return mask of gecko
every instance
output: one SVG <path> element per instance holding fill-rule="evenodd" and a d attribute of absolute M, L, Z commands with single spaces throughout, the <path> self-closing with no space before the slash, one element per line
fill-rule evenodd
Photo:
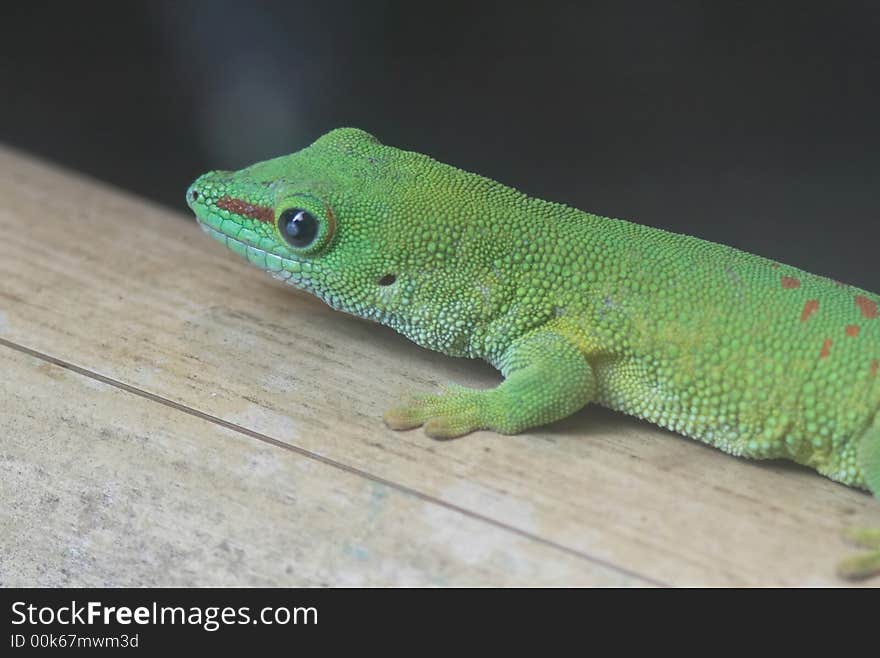
<path fill-rule="evenodd" d="M 744 458 L 793 460 L 841 483 L 880 494 L 880 296 L 731 247 L 531 197 L 488 178 L 444 164 L 422 154 L 385 145 L 367 131 L 340 127 L 293 154 L 263 161 L 237 171 L 211 171 L 195 179 L 185 199 L 203 230 L 252 264 L 339 310 L 391 327 L 423 347 L 453 356 L 483 359 L 500 371 L 503 380 L 495 389 L 475 390 L 451 384 L 438 394 L 415 393 L 384 414 L 384 421 L 393 431 L 423 427 L 427 436 L 445 440 L 483 429 L 511 435 L 566 417 L 592 402 L 645 420 Z M 837 569 L 844 578 L 864 578 L 880 573 L 880 529 L 854 528 L 847 536 L 866 550 L 843 561 Z"/>

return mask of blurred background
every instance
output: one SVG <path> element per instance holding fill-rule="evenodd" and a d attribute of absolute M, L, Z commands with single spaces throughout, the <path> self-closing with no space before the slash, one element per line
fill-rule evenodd
<path fill-rule="evenodd" d="M 301 148 L 332 127 L 350 125 L 366 129 L 386 143 L 427 153 L 438 159 L 496 179 L 532 194 L 592 211 L 722 242 L 880 292 L 880 4 L 875 2 L 799 3 L 617 2 L 465 5 L 458 11 L 448 3 L 330 2 L 214 2 L 6 3 L 0 28 L 0 141 L 128 189 L 187 214 L 183 198 L 188 183 L 205 169 L 232 169 Z"/>

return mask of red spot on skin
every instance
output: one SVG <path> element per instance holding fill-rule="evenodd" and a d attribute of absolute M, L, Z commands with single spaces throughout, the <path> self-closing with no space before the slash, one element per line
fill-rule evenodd
<path fill-rule="evenodd" d="M 819 300 L 808 300 L 805 304 L 801 317 L 801 322 L 806 322 L 810 317 L 814 313 L 818 310 L 819 306 Z"/>
<path fill-rule="evenodd" d="M 274 223 L 274 212 L 272 208 L 265 206 L 254 205 L 246 202 L 240 199 L 232 198 L 227 195 L 219 199 L 216 204 L 218 208 L 224 209 L 232 213 L 267 223 Z"/>
<path fill-rule="evenodd" d="M 832 345 L 832 339 L 825 339 L 820 354 L 820 358 L 827 358 L 830 354 L 830 349 Z"/>
<path fill-rule="evenodd" d="M 860 327 L 857 325 L 847 325 L 845 332 L 847 337 L 857 337 L 860 331 Z"/>
<path fill-rule="evenodd" d="M 878 307 L 877 303 L 861 295 L 855 297 L 855 302 L 864 317 L 870 319 L 874 319 L 878 317 Z"/>
<path fill-rule="evenodd" d="M 795 289 L 801 286 L 801 282 L 797 279 L 792 277 L 784 276 L 781 279 L 782 288 L 787 289 Z"/>
<path fill-rule="evenodd" d="M 871 375 L 876 377 L 880 368 L 880 360 L 875 359 L 871 362 L 870 371 Z"/>

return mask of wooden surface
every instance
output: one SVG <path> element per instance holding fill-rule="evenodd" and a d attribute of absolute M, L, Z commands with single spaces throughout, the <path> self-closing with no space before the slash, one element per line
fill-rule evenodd
<path fill-rule="evenodd" d="M 407 390 L 432 390 L 445 381 L 488 387 L 499 379 L 487 365 L 431 354 L 383 327 L 332 311 L 317 300 L 276 282 L 205 237 L 183 209 L 172 211 L 0 148 L 0 476 L 0 585 L 842 585 L 833 575 L 835 561 L 852 551 L 838 536 L 848 525 L 880 525 L 880 502 L 788 463 L 748 462 L 623 416 L 592 406 L 562 422 L 512 438 L 484 432 L 450 442 L 432 442 L 419 431 L 392 433 L 381 424 L 381 412 Z"/>

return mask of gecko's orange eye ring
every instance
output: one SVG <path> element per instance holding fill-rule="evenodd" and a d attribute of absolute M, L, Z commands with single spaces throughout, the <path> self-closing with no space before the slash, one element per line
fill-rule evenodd
<path fill-rule="evenodd" d="M 318 220 L 307 210 L 300 208 L 291 208 L 284 211 L 279 215 L 278 228 L 281 234 L 291 247 L 298 249 L 308 248 L 315 240 L 318 234 L 319 228 Z"/>
<path fill-rule="evenodd" d="M 309 194 L 294 194 L 285 198 L 277 207 L 275 218 L 275 227 L 278 235 L 292 251 L 301 256 L 315 256 L 330 245 L 336 230 L 336 222 L 334 214 L 329 205 Z"/>

